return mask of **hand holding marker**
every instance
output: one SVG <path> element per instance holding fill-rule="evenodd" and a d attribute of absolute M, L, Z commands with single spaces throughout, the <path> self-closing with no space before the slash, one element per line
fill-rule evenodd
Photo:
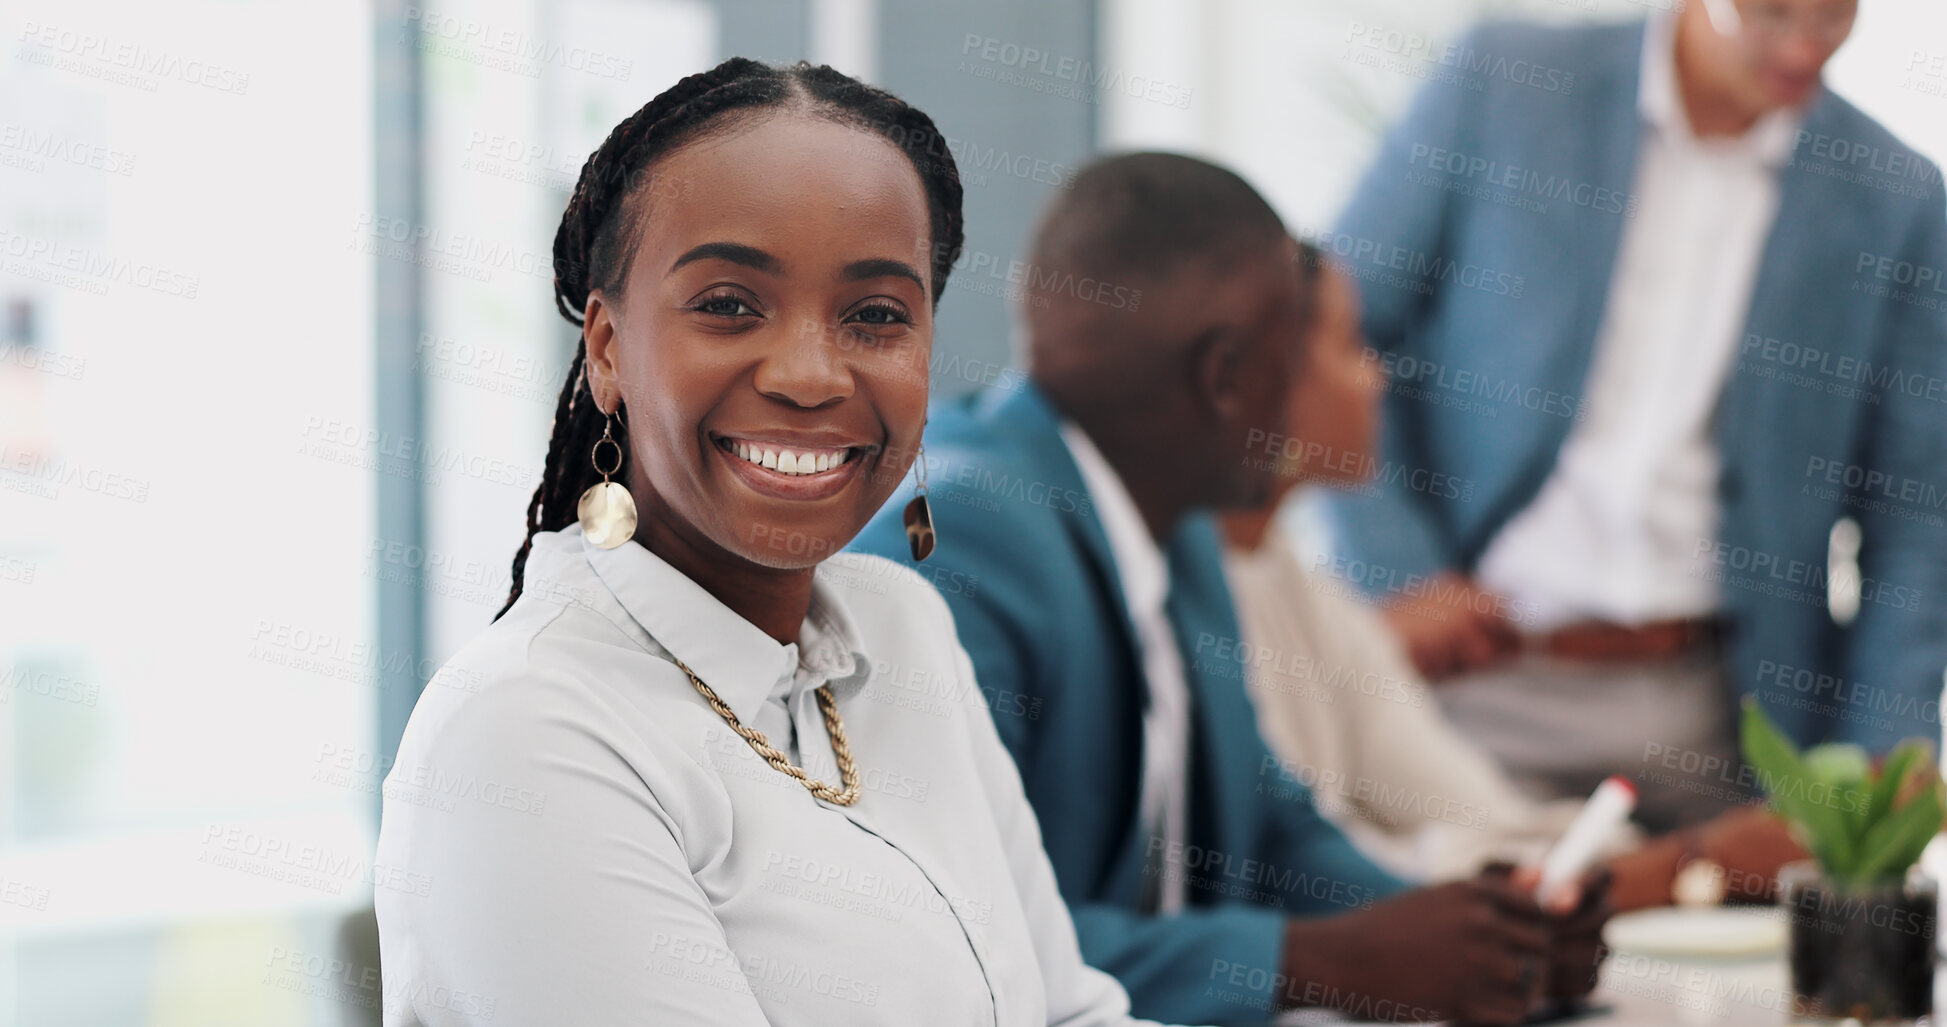
<path fill-rule="evenodd" d="M 1638 799 L 1634 784 L 1622 776 L 1612 776 L 1605 779 L 1592 794 L 1580 813 L 1550 851 L 1542 864 L 1534 896 L 1543 908 L 1559 913 L 1566 912 L 1576 904 L 1579 881 L 1592 866 L 1602 845 L 1630 816 Z"/>

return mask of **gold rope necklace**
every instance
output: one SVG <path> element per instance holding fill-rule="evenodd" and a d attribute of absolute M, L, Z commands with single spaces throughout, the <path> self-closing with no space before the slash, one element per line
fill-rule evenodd
<path fill-rule="evenodd" d="M 744 726 L 731 708 L 682 661 L 672 654 L 671 658 L 710 705 L 727 723 L 776 769 L 793 778 L 803 785 L 816 797 L 840 806 L 855 804 L 860 794 L 856 767 L 835 701 L 828 685 L 821 685 L 816 691 L 816 697 L 826 725 L 841 776 L 842 790 L 813 779 L 801 768 L 792 764 L 783 753 L 770 744 L 762 732 Z"/>

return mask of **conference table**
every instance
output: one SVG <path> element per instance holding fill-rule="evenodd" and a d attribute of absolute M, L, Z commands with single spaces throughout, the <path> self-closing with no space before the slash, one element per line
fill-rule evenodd
<path fill-rule="evenodd" d="M 1593 1002 L 1607 1010 L 1573 1022 L 1580 1024 L 1637 1027 L 1684 1027 L 1708 1024 L 1717 1027 L 1777 1027 L 1790 1023 L 1791 989 L 1783 945 L 1752 950 L 1709 952 L 1660 947 L 1637 949 L 1618 946 L 1605 963 Z M 1678 923 L 1684 910 L 1666 910 L 1668 923 Z M 1776 911 L 1747 911 L 1755 919 Z"/>
<path fill-rule="evenodd" d="M 1773 1027 L 1793 1023 L 1791 982 L 1786 960 L 1787 912 L 1779 907 L 1747 907 L 1738 909 L 1661 909 L 1621 916 L 1612 921 L 1604 937 L 1614 950 L 1603 967 L 1594 1001 L 1607 1009 L 1575 1023 L 1653 1027 Z M 1943 976 L 1935 973 L 1934 1009 L 1941 1009 Z"/>
<path fill-rule="evenodd" d="M 1604 937 L 1612 948 L 1586 1013 L 1549 1022 L 1571 1027 L 1783 1027 L 1792 1023 L 1790 979 L 1785 954 L 1786 927 L 1782 911 L 1774 907 L 1699 910 L 1663 909 L 1617 917 Z M 1356 1022 L 1311 1010 L 1289 1013 L 1279 1020 L 1280 1027 L 1341 1027 Z M 1935 1010 L 1943 1008 L 1943 975 L 1936 974 Z"/>

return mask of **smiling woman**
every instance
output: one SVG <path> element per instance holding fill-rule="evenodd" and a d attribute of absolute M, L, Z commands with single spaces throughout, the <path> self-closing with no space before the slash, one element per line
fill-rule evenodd
<path fill-rule="evenodd" d="M 925 418 L 934 308 L 962 241 L 958 174 L 921 111 L 823 66 L 776 68 L 739 58 L 677 84 L 618 126 L 585 165 L 554 244 L 557 305 L 582 330 L 502 615 L 444 668 L 479 685 L 425 690 L 387 781 L 378 862 L 423 886 L 377 890 L 387 1024 L 549 1023 L 1090 1025 L 1128 1023 L 1127 998 L 1114 980 L 1084 965 L 1012 760 L 1000 744 L 944 600 L 913 572 L 876 557 L 840 553 L 913 466 Z M 914 687 L 945 701 L 916 705 L 899 696 Z M 488 796 L 525 795 L 518 808 Z"/>
<path fill-rule="evenodd" d="M 561 394 L 543 480 L 529 508 L 529 534 L 568 526 L 575 501 L 599 476 L 590 454 L 612 415 L 625 429 L 631 495 L 643 501 L 642 543 L 695 578 L 706 556 L 739 556 L 749 565 L 775 569 L 838 551 L 896 486 L 916 450 L 926 394 L 932 311 L 961 246 L 960 183 L 951 159 L 934 160 L 938 132 L 924 113 L 827 68 L 776 69 L 737 58 L 676 85 L 619 125 L 586 164 L 555 240 L 556 302 L 564 316 L 583 327 L 583 340 Z M 817 450 L 846 452 L 838 473 L 816 470 Z M 521 591 L 526 544 L 515 558 L 512 603 Z M 798 453 L 812 450 L 813 475 L 797 470 Z M 758 460 L 735 459 L 740 441 Z M 788 635 L 795 622 L 764 624 Z"/>

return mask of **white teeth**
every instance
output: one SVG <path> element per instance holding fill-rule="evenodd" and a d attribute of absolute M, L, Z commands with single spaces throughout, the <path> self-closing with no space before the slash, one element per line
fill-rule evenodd
<path fill-rule="evenodd" d="M 733 439 L 730 449 L 740 458 L 786 474 L 805 475 L 825 472 L 846 463 L 852 454 L 849 449 L 814 453 L 772 448 Z"/>

